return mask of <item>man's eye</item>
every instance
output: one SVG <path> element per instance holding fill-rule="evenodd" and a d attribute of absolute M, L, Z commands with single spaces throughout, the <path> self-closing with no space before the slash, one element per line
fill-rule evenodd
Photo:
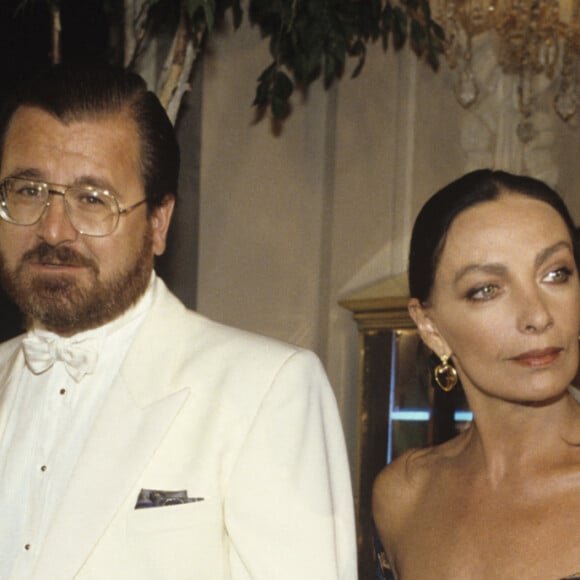
<path fill-rule="evenodd" d="M 550 272 L 543 278 L 544 281 L 552 283 L 562 283 L 567 282 L 572 274 L 572 270 L 566 267 L 561 268 L 557 269 Z"/>
<path fill-rule="evenodd" d="M 42 191 L 40 188 L 30 187 L 21 187 L 13 191 L 17 196 L 25 198 L 34 198 L 42 196 Z"/>
<path fill-rule="evenodd" d="M 469 300 L 478 301 L 484 301 L 489 300 L 495 297 L 498 291 L 498 287 L 493 284 L 488 284 L 473 289 L 468 292 L 467 297 Z"/>
<path fill-rule="evenodd" d="M 75 201 L 78 205 L 91 206 L 97 208 L 107 205 L 105 200 L 103 199 L 97 194 L 90 192 L 82 192 L 75 195 Z"/>
<path fill-rule="evenodd" d="M 87 195 L 80 199 L 85 203 L 91 205 L 101 205 L 104 203 L 103 202 L 100 198 L 95 196 Z"/>

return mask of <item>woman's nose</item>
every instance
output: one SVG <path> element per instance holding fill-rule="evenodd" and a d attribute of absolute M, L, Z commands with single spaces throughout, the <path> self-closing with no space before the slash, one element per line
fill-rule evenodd
<path fill-rule="evenodd" d="M 553 319 L 547 299 L 538 288 L 532 292 L 527 292 L 519 298 L 519 324 L 521 332 L 530 333 L 539 333 L 543 332 L 553 324 Z"/>

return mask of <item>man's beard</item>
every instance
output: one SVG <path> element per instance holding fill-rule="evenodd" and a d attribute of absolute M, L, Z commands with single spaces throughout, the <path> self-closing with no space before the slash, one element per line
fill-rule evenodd
<path fill-rule="evenodd" d="M 52 246 L 44 242 L 24 255 L 14 271 L 7 270 L 5 260 L 0 253 L 0 281 L 7 293 L 28 319 L 28 323 L 39 322 L 46 328 L 61 335 L 69 335 L 100 326 L 116 318 L 137 302 L 147 288 L 153 266 L 152 236 L 149 226 L 145 233 L 141 250 L 127 270 L 110 281 L 103 282 L 98 279 L 100 269 L 97 263 L 67 246 Z M 93 273 L 92 280 L 88 283 L 82 285 L 72 276 L 65 274 L 48 276 L 26 273 L 24 269 L 25 264 L 44 262 L 84 267 Z"/>

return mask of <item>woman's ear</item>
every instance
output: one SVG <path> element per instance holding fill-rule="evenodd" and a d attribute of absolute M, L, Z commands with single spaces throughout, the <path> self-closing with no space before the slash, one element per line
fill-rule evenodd
<path fill-rule="evenodd" d="M 408 304 L 408 311 L 416 326 L 422 340 L 428 348 L 432 350 L 437 356 L 445 355 L 450 356 L 451 350 L 439 330 L 430 312 L 430 307 L 424 305 L 417 298 L 411 298 Z"/>

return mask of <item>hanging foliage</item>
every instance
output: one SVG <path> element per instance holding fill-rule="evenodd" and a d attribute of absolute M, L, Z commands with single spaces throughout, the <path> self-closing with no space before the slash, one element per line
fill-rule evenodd
<path fill-rule="evenodd" d="M 326 88 L 342 77 L 348 60 L 353 59 L 355 63 L 353 77 L 358 76 L 364 65 L 368 45 L 380 41 L 384 50 L 391 46 L 398 51 L 408 42 L 419 58 L 423 57 L 436 70 L 443 47 L 443 31 L 431 18 L 428 0 L 252 0 L 249 4 L 249 17 L 251 22 L 259 27 L 263 37 L 268 39 L 272 61 L 259 77 L 254 105 L 262 110 L 270 108 L 275 118 L 284 118 L 289 112 L 289 99 L 296 86 L 303 91 L 315 80 L 322 76 Z"/>

